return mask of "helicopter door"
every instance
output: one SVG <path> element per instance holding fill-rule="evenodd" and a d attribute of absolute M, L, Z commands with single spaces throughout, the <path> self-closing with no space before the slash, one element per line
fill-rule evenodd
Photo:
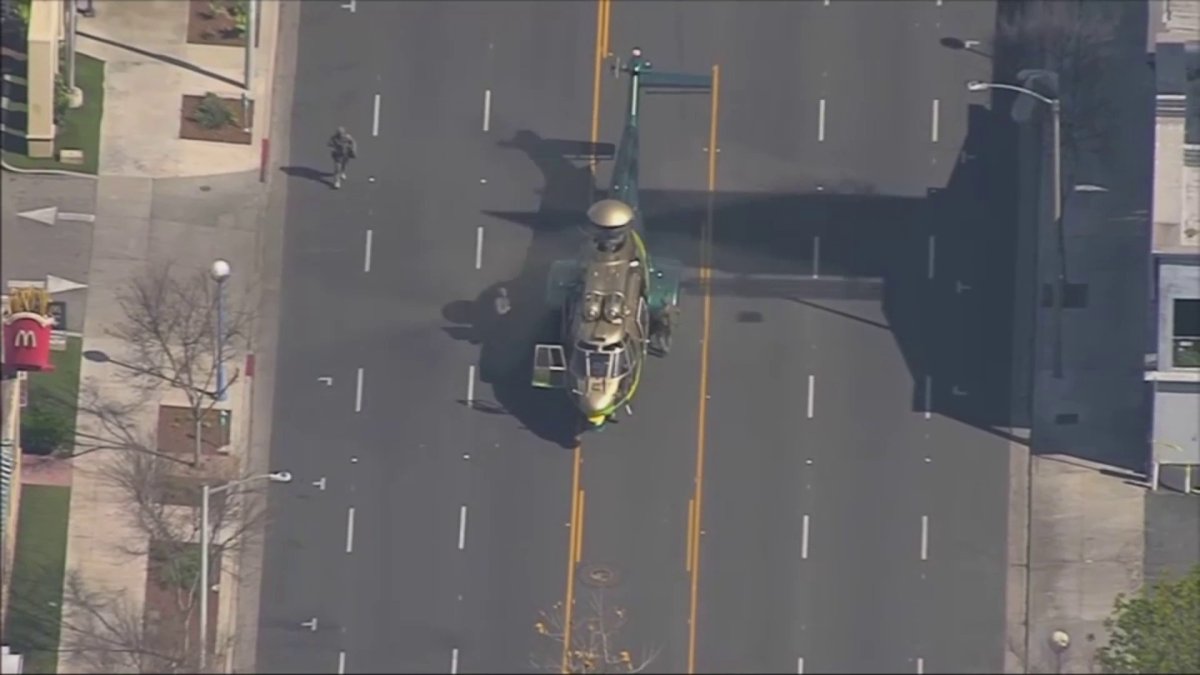
<path fill-rule="evenodd" d="M 566 386 L 566 362 L 563 346 L 558 344 L 536 344 L 535 349 L 535 356 L 533 369 L 532 386 L 539 388 L 562 388 Z"/>

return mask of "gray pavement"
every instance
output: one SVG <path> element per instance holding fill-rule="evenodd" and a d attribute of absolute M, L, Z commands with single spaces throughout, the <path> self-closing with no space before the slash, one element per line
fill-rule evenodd
<path fill-rule="evenodd" d="M 476 355 L 482 332 L 475 299 L 491 284 L 521 276 L 532 243 L 528 229 L 491 221 L 482 211 L 537 209 L 543 174 L 521 151 L 496 145 L 525 128 L 553 137 L 577 137 L 587 131 L 589 83 L 572 81 L 589 68 L 594 9 L 584 4 L 463 5 L 359 2 L 354 15 L 333 3 L 303 4 L 291 131 L 282 309 L 272 458 L 297 476 L 297 490 L 280 497 L 266 546 L 257 667 L 264 672 L 332 672 L 342 658 L 348 672 L 439 672 L 457 658 L 460 670 L 526 671 L 537 642 L 532 627 L 539 609 L 548 609 L 564 595 L 571 479 L 571 451 L 542 439 L 527 387 L 516 388 L 505 366 L 525 354 L 488 335 L 482 364 Z M 356 135 L 361 150 L 343 190 L 336 193 L 312 175 L 327 168 L 325 140 L 339 123 Z M 478 400 L 496 402 L 521 414 L 489 415 L 463 406 L 469 387 Z M 481 131 L 484 89 L 493 89 L 491 133 Z M 487 226 L 481 271 L 474 268 L 477 226 Z M 374 94 L 380 93 L 379 136 L 372 135 Z M 364 271 L 366 231 L 371 230 L 371 271 Z M 361 407 L 356 411 L 358 368 L 363 368 Z M 535 69 L 546 87 L 530 87 L 528 74 Z M 469 511 L 458 550 L 461 507 Z M 348 541 L 349 509 L 354 508 L 354 536 Z M 316 631 L 300 626 L 315 616 Z"/>
<path fill-rule="evenodd" d="M 10 281 L 45 281 L 47 274 L 87 285 L 91 253 L 93 225 L 87 222 L 60 220 L 49 226 L 37 221 L 17 216 L 21 213 L 53 206 L 70 213 L 94 214 L 97 180 L 89 178 L 27 175 L 5 172 L 0 177 L 0 219 L 4 224 L 0 238 L 0 272 L 5 289 Z M 88 290 L 80 289 L 54 295 L 54 299 L 66 302 L 67 331 L 80 332 L 83 327 Z"/>
<path fill-rule="evenodd" d="M 638 44 L 661 69 L 722 70 L 720 150 L 706 419 L 698 420 L 703 305 L 691 278 L 676 352 L 651 366 L 632 417 L 582 441 L 585 505 L 581 570 L 603 565 L 618 575 L 611 594 L 631 618 L 621 642 L 631 651 L 660 648 L 655 670 L 749 671 L 793 672 L 801 658 L 810 671 L 998 671 L 1004 666 L 1010 439 L 996 429 L 1010 426 L 1014 239 L 1012 129 L 1004 109 L 993 116 L 962 82 L 992 77 L 989 58 L 940 46 L 943 36 L 990 41 L 994 3 L 620 3 L 613 8 L 610 48 L 619 54 Z M 563 596 L 570 512 L 571 442 L 557 418 L 563 401 L 528 389 L 528 346 L 537 335 L 545 265 L 572 250 L 590 178 L 579 164 L 562 158 L 553 141 L 585 139 L 589 128 L 595 7 L 588 3 L 478 4 L 361 3 L 355 11 L 315 2 L 303 6 L 292 133 L 273 461 L 297 475 L 298 488 L 282 498 L 267 542 L 258 667 L 267 672 L 327 672 L 343 661 L 348 672 L 466 670 L 525 670 L 537 645 L 531 622 Z M 697 267 L 708 154 L 709 104 L 705 97 L 660 97 L 645 104 L 642 176 L 651 247 Z M 341 123 L 359 138 L 360 154 L 341 193 L 322 183 L 325 137 Z M 697 428 L 705 442 L 698 606 L 692 606 L 686 535 L 697 467 Z M 624 99 L 623 82 L 604 78 L 600 140 L 616 141 Z M 503 321 L 487 319 L 487 299 L 497 283 L 509 287 L 516 309 Z M 485 228 L 480 269 L 473 265 L 479 226 Z M 463 506 L 469 513 L 461 551 L 456 540 Z M 482 130 L 485 91 L 490 91 L 490 129 Z M 376 93 L 380 102 L 378 137 L 371 132 Z M 813 415 L 808 416 L 808 376 L 813 376 Z M 368 230 L 372 265 L 363 269 Z M 937 241 L 930 279 L 930 236 Z M 470 390 L 481 405 L 462 405 Z"/>
<path fill-rule="evenodd" d="M 977 144 L 988 134 L 986 115 L 970 113 L 963 80 L 989 77 L 987 60 L 946 50 L 937 41 L 948 34 L 988 40 L 994 17 L 994 6 L 885 3 L 708 4 L 700 6 L 641 4 L 614 9 L 613 51 L 639 44 L 661 68 L 698 70 L 721 64 L 718 203 L 715 215 L 715 292 L 710 353 L 696 662 L 699 671 L 793 672 L 800 665 L 819 672 L 898 672 L 926 668 L 988 673 L 1002 667 L 1008 440 L 961 424 L 1004 424 L 1009 317 L 975 307 L 954 291 L 962 279 L 984 303 L 1009 302 L 1010 262 L 1003 243 L 967 217 L 967 204 L 988 175 L 975 162 L 956 172 L 964 142 Z M 656 191 L 644 196 L 651 238 L 695 265 L 703 197 L 685 192 L 703 189 L 708 116 L 702 104 L 669 98 L 645 104 L 643 177 Z M 656 416 L 641 452 L 675 455 L 680 482 L 689 482 L 695 465 L 694 412 L 678 425 Z M 649 540 L 626 536 L 624 548 L 636 551 L 639 568 L 662 565 Z M 689 608 L 659 601 L 670 627 L 686 626 Z M 923 418 L 923 385 L 926 373 L 935 374 L 934 416 Z M 589 491 L 587 533 L 618 526 L 595 521 L 599 498 Z M 936 278 L 927 280 L 927 241 L 937 236 Z M 652 381 L 687 400 L 688 379 Z M 921 516 L 929 516 L 928 561 L 920 561 Z M 606 93 L 607 120 L 619 120 L 620 95 Z M 932 99 L 939 99 L 939 137 L 931 141 Z M 685 528 L 687 512 L 677 508 L 667 533 Z M 676 452 L 674 434 L 693 435 L 691 446 Z M 825 140 L 819 140 L 820 99 L 826 99 Z M 860 280 L 809 281 L 813 272 Z M 813 418 L 807 417 L 809 375 L 814 381 Z M 684 311 L 694 319 L 701 303 L 692 295 Z M 978 353 L 1000 355 L 995 365 L 980 361 Z M 687 662 L 673 658 L 661 667 L 683 669 Z M 625 468 L 625 476 L 644 470 L 645 463 Z M 661 490 L 691 492 L 665 481 Z M 655 405 L 646 391 L 639 410 Z M 947 188 L 928 200 L 927 188 Z"/>

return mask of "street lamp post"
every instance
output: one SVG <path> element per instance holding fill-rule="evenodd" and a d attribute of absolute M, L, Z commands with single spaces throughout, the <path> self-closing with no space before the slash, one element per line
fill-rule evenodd
<path fill-rule="evenodd" d="M 217 385 L 216 390 L 218 400 L 223 402 L 226 398 L 226 391 L 223 360 L 224 324 L 223 306 L 224 286 L 231 274 L 231 265 L 223 259 L 217 259 L 211 264 L 210 273 L 217 285 L 216 308 L 216 339 L 215 350 Z"/>
<path fill-rule="evenodd" d="M 975 92 L 997 89 L 1007 90 L 1030 96 L 1050 107 L 1052 119 L 1054 214 L 1054 220 L 1059 262 L 1059 268 L 1057 274 L 1057 288 L 1054 296 L 1055 318 L 1055 344 L 1053 366 L 1054 378 L 1063 378 L 1062 347 L 1062 313 L 1066 281 L 1065 238 L 1062 216 L 1063 206 L 1061 159 L 1061 104 L 1059 99 L 1045 96 L 1025 87 L 1001 83 L 974 81 L 969 81 L 967 85 L 968 90 Z"/>
<path fill-rule="evenodd" d="M 272 482 L 289 483 L 293 479 L 289 471 L 277 471 L 266 474 L 257 475 L 230 482 L 214 488 L 206 484 L 202 486 L 201 525 L 200 616 L 200 635 L 199 672 L 205 672 L 208 648 L 207 640 L 208 634 L 208 607 L 209 595 L 212 585 L 209 580 L 209 561 L 211 538 L 209 523 L 210 496 L 222 492 L 246 483 L 264 479 Z"/>

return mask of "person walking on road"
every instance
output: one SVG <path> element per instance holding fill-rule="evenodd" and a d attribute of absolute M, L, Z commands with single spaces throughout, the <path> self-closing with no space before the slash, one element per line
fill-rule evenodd
<path fill-rule="evenodd" d="M 356 158 L 357 152 L 355 139 L 340 125 L 328 143 L 334 163 L 334 189 L 340 189 L 342 183 L 346 178 L 346 168 L 350 159 Z"/>

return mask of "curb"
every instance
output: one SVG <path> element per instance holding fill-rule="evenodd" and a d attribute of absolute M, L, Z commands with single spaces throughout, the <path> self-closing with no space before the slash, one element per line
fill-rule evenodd
<path fill-rule="evenodd" d="M 85 178 L 99 180 L 99 175 L 67 170 L 53 169 L 23 169 L 15 167 L 0 159 L 0 167 L 5 171 L 18 174 L 31 175 L 52 175 Z"/>

